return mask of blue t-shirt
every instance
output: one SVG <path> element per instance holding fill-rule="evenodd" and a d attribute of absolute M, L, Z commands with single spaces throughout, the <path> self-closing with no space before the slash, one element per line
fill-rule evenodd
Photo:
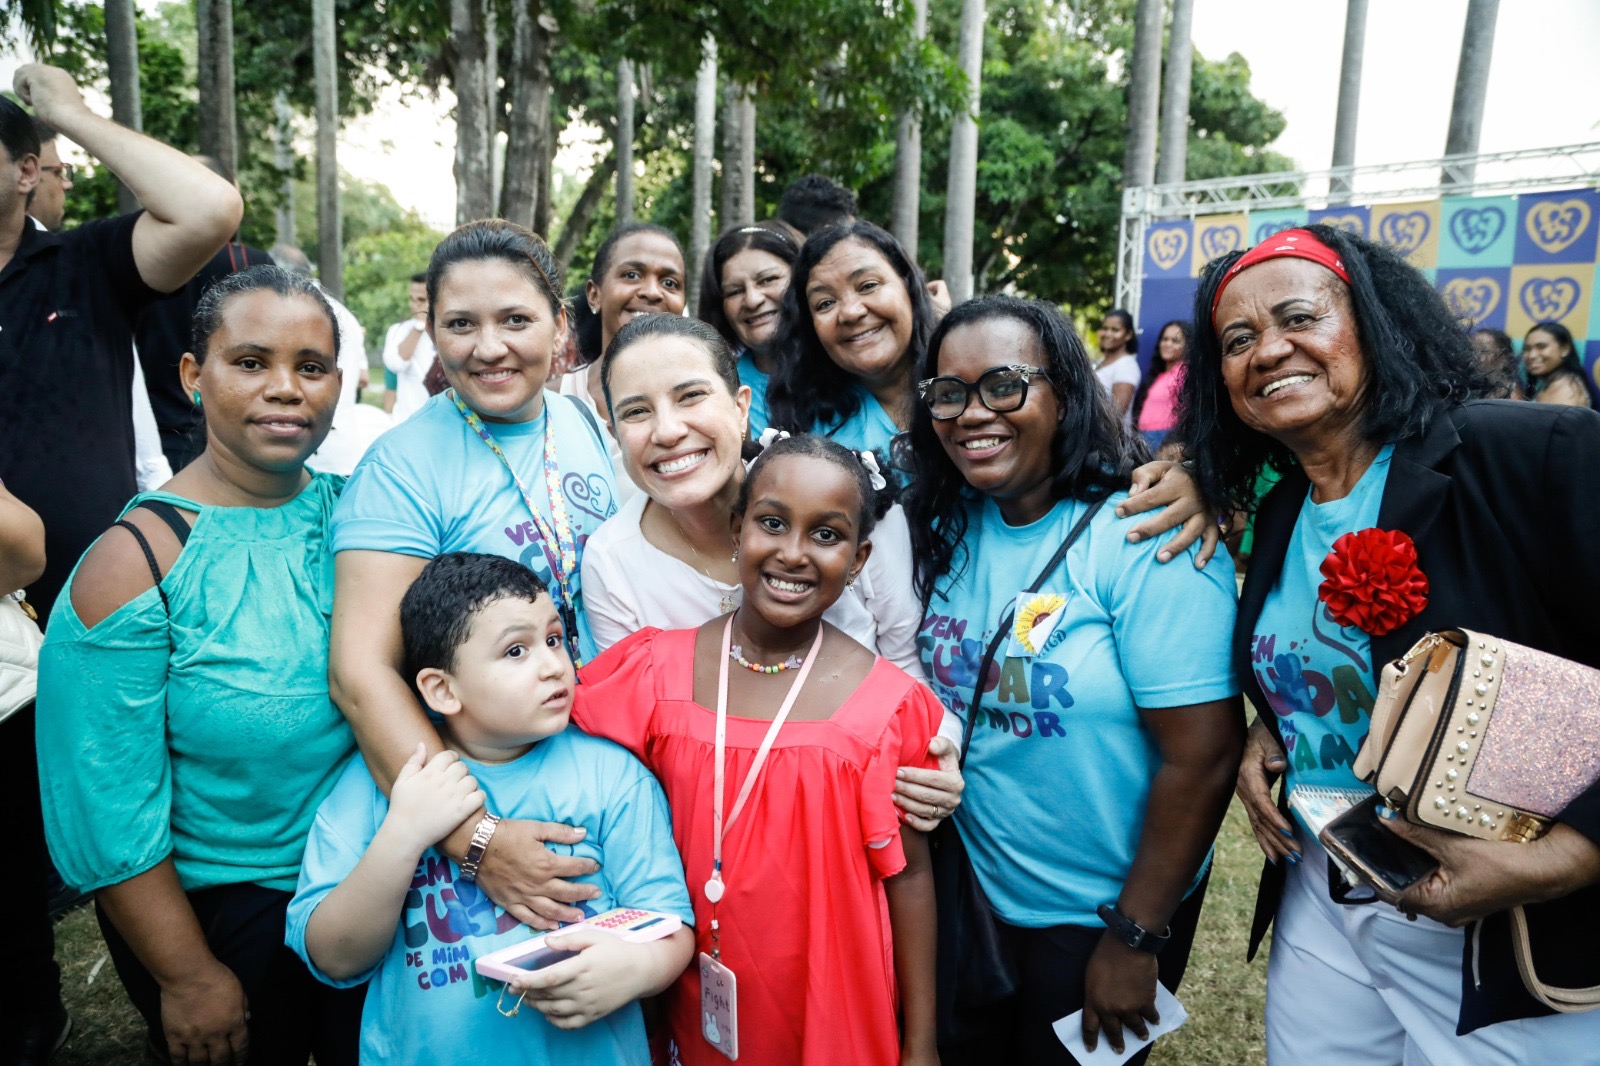
<path fill-rule="evenodd" d="M 1229 661 L 1236 597 L 1233 568 L 1223 552 L 1203 571 L 1194 570 L 1191 556 L 1160 565 L 1154 555 L 1167 536 L 1130 544 L 1113 510 L 1125 492 L 1111 497 L 1038 592 L 1022 598 L 1011 631 L 1001 643 L 978 716 L 964 770 L 967 785 L 955 819 L 992 907 L 1006 922 L 1024 927 L 1099 926 L 1095 908 L 1118 897 L 1136 854 L 1148 793 L 1161 760 L 1154 740 L 1141 723 L 1138 710 L 1179 707 L 1227 698 L 1240 691 Z M 1027 527 L 1007 526 L 992 498 L 971 505 L 965 543 L 923 620 L 917 644 L 933 688 L 949 708 L 965 716 L 985 649 L 1002 617 L 1054 554 L 1087 505 L 1069 498 Z"/>
<path fill-rule="evenodd" d="M 1369 729 L 1375 691 L 1369 634 L 1354 626 L 1340 627 L 1317 595 L 1323 579 L 1320 568 L 1339 536 L 1375 526 L 1394 448 L 1387 445 L 1345 498 L 1318 504 L 1307 490 L 1278 578 L 1265 600 L 1252 638 L 1251 667 L 1284 738 L 1290 788 L 1299 785 L 1367 789 L 1350 768 Z"/>
<path fill-rule="evenodd" d="M 546 555 L 524 500 L 504 465 L 464 419 L 448 395 L 433 397 L 406 422 L 386 433 L 370 448 L 350 478 L 333 517 L 332 551 L 379 550 L 429 559 L 444 552 L 465 551 L 499 555 L 523 563 L 555 590 Z M 544 412 L 530 423 L 486 425 L 516 470 L 547 524 L 551 519 L 544 467 L 545 425 L 549 418 L 556 434 L 560 481 L 578 552 L 579 570 L 572 578 L 581 658 L 586 661 L 596 653 L 583 608 L 581 570 L 582 549 L 595 529 L 616 510 L 613 467 L 597 426 L 575 400 L 546 390 Z"/>
<path fill-rule="evenodd" d="M 500 1065 L 650 1063 L 640 1007 L 635 1002 L 582 1029 L 562 1032 L 528 1006 L 513 1018 L 502 1018 L 495 1008 L 502 985 L 478 976 L 473 960 L 537 935 L 493 904 L 474 883 L 460 881 L 458 864 L 431 848 L 420 859 L 388 954 L 372 971 L 338 982 L 317 971 L 306 950 L 306 928 L 317 905 L 352 872 L 388 811 L 388 803 L 358 755 L 316 813 L 297 890 L 288 910 L 287 942 L 324 982 L 345 988 L 371 979 L 361 1020 L 361 1062 L 407 1063 L 456 1060 L 469 1048 L 473 1060 Z M 546 845 L 556 851 L 597 860 L 600 872 L 572 880 L 600 885 L 600 898 L 578 905 L 591 915 L 620 905 L 669 912 L 692 924 L 693 914 L 664 796 L 655 778 L 622 747 L 570 728 L 535 745 L 525 756 L 504 765 L 487 765 L 468 760 L 466 764 L 488 796 L 488 807 L 503 817 L 546 820 L 588 828 L 587 838 L 576 846 Z"/>
<path fill-rule="evenodd" d="M 860 402 L 855 414 L 829 427 L 819 422 L 811 432 L 830 437 L 853 451 L 875 450 L 885 459 L 891 458 L 892 439 L 902 432 L 874 394 L 859 385 L 854 387 Z"/>
<path fill-rule="evenodd" d="M 737 368 L 740 382 L 751 389 L 752 394 L 749 412 L 749 434 L 752 439 L 756 438 L 770 425 L 767 393 L 770 377 L 757 366 L 749 348 L 740 347 Z"/>

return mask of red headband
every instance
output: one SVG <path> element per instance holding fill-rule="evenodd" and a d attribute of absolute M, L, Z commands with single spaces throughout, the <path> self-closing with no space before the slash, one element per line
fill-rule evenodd
<path fill-rule="evenodd" d="M 1348 286 L 1351 279 L 1338 253 L 1306 229 L 1296 228 L 1279 233 L 1260 242 L 1238 259 L 1224 275 L 1215 292 L 1211 312 L 1214 328 L 1216 314 L 1223 292 L 1242 271 L 1267 260 L 1289 257 L 1310 260 L 1325 267 L 1337 276 Z"/>

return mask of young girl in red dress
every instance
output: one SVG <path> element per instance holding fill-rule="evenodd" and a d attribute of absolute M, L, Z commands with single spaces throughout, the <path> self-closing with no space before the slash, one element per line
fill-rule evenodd
<path fill-rule="evenodd" d="M 699 957 L 666 995 L 674 1063 L 715 1065 L 731 1054 L 757 1066 L 934 1063 L 934 903 L 926 840 L 899 822 L 891 797 L 897 767 L 922 764 L 944 710 L 927 688 L 821 619 L 868 559 L 871 527 L 888 502 L 879 477 L 855 454 L 825 437 L 799 436 L 776 441 L 752 465 L 734 510 L 732 531 L 744 597 L 741 607 L 690 631 L 641 630 L 584 668 L 573 718 L 584 730 L 626 745 L 652 769 L 665 789 L 694 904 Z"/>

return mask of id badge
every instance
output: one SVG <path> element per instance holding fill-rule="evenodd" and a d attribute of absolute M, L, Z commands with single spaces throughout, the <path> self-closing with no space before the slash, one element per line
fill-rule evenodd
<path fill-rule="evenodd" d="M 736 987 L 736 978 L 734 972 L 702 951 L 699 956 L 703 1037 L 711 1046 L 731 1060 L 738 1059 Z"/>
<path fill-rule="evenodd" d="M 1067 629 L 1061 626 L 1071 594 L 1069 590 L 1064 593 L 1045 591 L 1020 594 L 1016 599 L 1011 633 L 1006 652 L 1007 658 L 1030 658 L 1044 654 L 1066 637 Z"/>

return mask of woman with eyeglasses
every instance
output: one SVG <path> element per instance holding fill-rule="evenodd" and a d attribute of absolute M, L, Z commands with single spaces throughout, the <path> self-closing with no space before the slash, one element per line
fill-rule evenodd
<path fill-rule="evenodd" d="M 1183 974 L 1205 891 L 1209 850 L 1226 809 L 1244 730 L 1229 646 L 1236 602 L 1231 567 L 1158 566 L 1172 545 L 1166 536 L 1130 544 L 1114 517 L 1141 449 L 1097 382 L 1083 344 L 1061 313 L 1049 305 L 996 295 L 959 305 L 940 323 L 917 369 L 919 398 L 911 429 L 915 470 L 907 510 L 924 613 L 917 644 L 936 695 L 965 720 L 965 794 L 954 819 L 1016 969 L 1018 992 L 977 1016 L 945 1019 L 964 1032 L 941 1048 L 942 1062 L 1072 1063 L 1051 1023 L 1083 1008 L 1083 1038 L 1092 1049 L 1101 1037 L 1120 1051 L 1129 1032 L 1144 1036 L 1156 1018 L 1156 982 L 1175 990 Z"/>

